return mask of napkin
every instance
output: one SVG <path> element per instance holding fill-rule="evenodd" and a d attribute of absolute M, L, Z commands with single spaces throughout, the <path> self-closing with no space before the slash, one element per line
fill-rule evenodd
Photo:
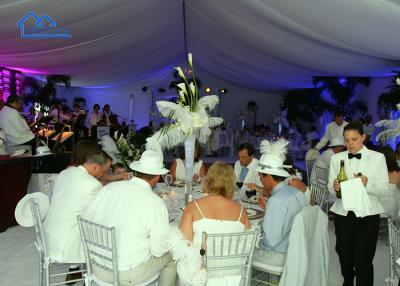
<path fill-rule="evenodd" d="M 371 203 L 369 197 L 365 188 L 360 178 L 353 178 L 355 179 L 348 180 L 340 183 L 341 188 L 342 202 L 344 211 L 353 211 L 357 217 L 364 217 L 369 215 L 369 211 L 371 207 Z"/>

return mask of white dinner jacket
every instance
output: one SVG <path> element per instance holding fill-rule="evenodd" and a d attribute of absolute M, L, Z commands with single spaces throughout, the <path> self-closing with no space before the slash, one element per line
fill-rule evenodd
<path fill-rule="evenodd" d="M 89 174 L 82 165 L 77 167 L 69 167 L 60 173 L 54 183 L 52 199 L 49 210 L 44 222 L 44 230 L 47 240 L 47 245 L 50 258 L 58 262 L 68 263 L 77 263 L 84 262 L 84 256 L 81 247 L 81 239 L 77 220 L 77 216 L 82 214 L 87 206 L 94 198 L 99 190 L 102 186 L 98 180 Z"/>
<path fill-rule="evenodd" d="M 327 124 L 325 132 L 323 136 L 320 140 L 315 147 L 315 148 L 319 150 L 325 146 L 329 142 L 327 141 L 332 142 L 333 139 L 339 137 L 343 138 L 343 135 L 344 127 L 349 123 L 345 121 L 344 120 L 341 126 L 338 126 L 335 121 L 334 121 Z"/>
<path fill-rule="evenodd" d="M 257 186 L 262 186 L 262 184 L 259 177 L 258 172 L 255 170 L 258 165 L 258 159 L 254 158 L 253 158 L 249 165 L 247 167 L 249 170 L 244 180 L 244 185 L 248 183 L 256 183 Z M 234 170 L 236 177 L 236 181 L 238 181 L 239 180 L 242 167 L 239 160 L 235 161 Z"/>
<path fill-rule="evenodd" d="M 336 193 L 333 188 L 333 183 L 339 173 L 340 165 L 340 160 L 344 160 L 346 174 L 348 179 L 353 178 L 353 173 L 357 174 L 360 172 L 369 179 L 365 187 L 371 203 L 371 207 L 367 215 L 372 215 L 384 213 L 384 209 L 378 199 L 378 197 L 388 192 L 389 183 L 387 166 L 384 155 L 375 151 L 370 150 L 364 146 L 360 151 L 362 155 L 360 161 L 358 170 L 350 170 L 350 163 L 348 157 L 348 151 L 343 151 L 332 156 L 330 165 L 328 185 L 329 190 L 336 198 Z M 343 209 L 342 200 L 338 198 L 330 210 L 335 213 L 341 215 L 346 216 L 348 212 Z M 359 160 L 354 158 L 350 160 Z"/>

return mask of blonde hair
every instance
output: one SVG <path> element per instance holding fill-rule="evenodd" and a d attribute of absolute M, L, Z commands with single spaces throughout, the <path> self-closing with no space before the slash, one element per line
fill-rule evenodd
<path fill-rule="evenodd" d="M 232 167 L 231 166 L 220 161 L 216 161 L 218 162 L 213 163 L 209 169 L 206 176 L 203 187 L 205 192 L 209 194 L 213 194 L 220 195 L 226 198 L 233 198 L 235 189 L 235 175 Z"/>

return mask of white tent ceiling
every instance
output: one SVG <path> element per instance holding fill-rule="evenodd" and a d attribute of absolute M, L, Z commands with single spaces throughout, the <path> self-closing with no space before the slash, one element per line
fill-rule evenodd
<path fill-rule="evenodd" d="M 117 1 L 105 0 L 50 0 L 16 1 L 6 0 L 0 2 L 0 66 L 19 68 L 45 74 L 66 74 L 71 76 L 75 86 L 117 86 L 145 80 L 155 80 L 169 77 L 173 66 L 181 63 L 187 50 L 193 53 L 196 65 L 221 78 L 241 85 L 260 90 L 272 91 L 311 86 L 311 77 L 317 75 L 358 76 L 378 77 L 390 75 L 392 69 L 400 69 L 400 38 L 397 31 L 400 26 L 400 6 L 396 1 L 380 0 L 247 0 L 134 0 Z M 39 16 L 46 14 L 56 21 L 58 27 L 68 28 L 71 32 L 71 39 L 21 39 L 17 23 L 28 11 L 35 11 Z"/>

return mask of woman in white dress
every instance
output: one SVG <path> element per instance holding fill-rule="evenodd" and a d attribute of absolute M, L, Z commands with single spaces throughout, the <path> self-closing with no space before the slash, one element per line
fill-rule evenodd
<path fill-rule="evenodd" d="M 200 199 L 191 202 L 186 207 L 179 227 L 183 235 L 186 240 L 192 242 L 193 253 L 197 253 L 199 260 L 200 258 L 199 251 L 201 247 L 202 237 L 202 232 L 204 231 L 209 234 L 216 233 L 230 233 L 241 232 L 246 229 L 250 229 L 250 225 L 246 210 L 238 203 L 232 200 L 235 190 L 235 175 L 232 167 L 222 162 L 215 162 L 210 168 L 204 183 L 204 191 L 207 195 Z M 240 276 L 238 281 L 233 278 L 226 275 L 223 277 L 213 277 L 210 272 L 208 275 L 207 285 L 234 285 L 240 283 Z M 190 281 L 185 281 L 191 274 L 186 273 L 190 267 L 187 267 L 187 261 L 178 261 L 178 273 L 182 282 L 186 285 L 191 285 Z"/>
<path fill-rule="evenodd" d="M 385 211 L 385 217 L 390 217 L 395 220 L 398 220 L 399 216 L 399 205 L 400 193 L 398 187 L 400 184 L 400 168 L 397 163 L 396 154 L 389 146 L 383 146 L 379 151 L 384 154 L 388 170 L 389 180 L 389 185 L 388 192 L 385 194 L 380 196 L 379 200 L 383 207 Z"/>
<path fill-rule="evenodd" d="M 170 173 L 172 176 L 172 181 L 185 181 L 185 156 L 184 149 L 180 147 L 179 154 L 179 158 L 172 162 L 170 168 Z M 196 141 L 194 157 L 193 176 L 193 181 L 197 182 L 207 175 L 207 170 L 205 165 L 201 159 L 200 161 L 201 152 L 201 148 L 200 144 Z"/>

